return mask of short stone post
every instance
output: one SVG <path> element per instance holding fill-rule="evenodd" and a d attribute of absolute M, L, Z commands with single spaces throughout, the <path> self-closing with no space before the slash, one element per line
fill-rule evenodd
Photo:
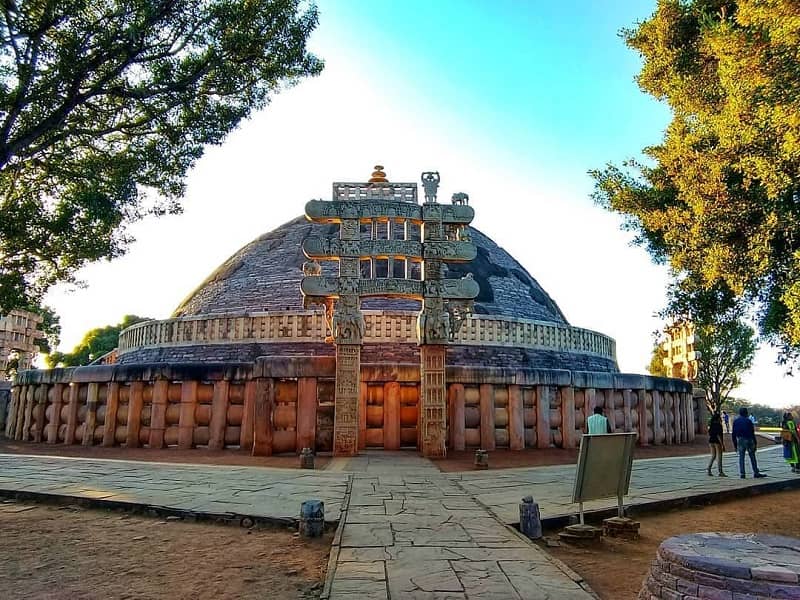
<path fill-rule="evenodd" d="M 520 525 L 520 531 L 530 539 L 540 539 L 542 536 L 542 527 L 539 506 L 534 500 L 532 496 L 523 497 L 519 505 Z"/>
<path fill-rule="evenodd" d="M 488 469 L 489 457 L 488 451 L 481 449 L 475 451 L 474 461 L 474 465 L 476 469 Z"/>
<path fill-rule="evenodd" d="M 324 526 L 324 502 L 320 500 L 305 500 L 301 504 L 299 527 L 299 532 L 302 537 L 319 537 L 323 534 Z"/>
<path fill-rule="evenodd" d="M 314 456 L 313 452 L 310 448 L 306 447 L 301 450 L 300 457 L 300 468 L 305 469 L 315 469 Z"/>

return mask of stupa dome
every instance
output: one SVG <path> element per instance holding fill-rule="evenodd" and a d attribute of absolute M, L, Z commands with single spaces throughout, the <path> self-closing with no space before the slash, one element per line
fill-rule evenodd
<path fill-rule="evenodd" d="M 339 227 L 314 225 L 301 216 L 257 238 L 238 251 L 221 265 L 177 307 L 172 316 L 181 317 L 237 312 L 303 310 L 300 289 L 303 263 L 306 259 L 301 249 L 303 241 L 310 235 L 336 236 Z M 471 237 L 477 248 L 477 257 L 469 263 L 449 265 L 448 277 L 461 277 L 470 271 L 482 290 L 475 302 L 475 314 L 504 316 L 567 324 L 565 317 L 556 304 L 522 265 L 491 239 L 474 228 L 470 228 Z M 362 308 L 366 310 L 419 310 L 419 302 L 399 299 L 370 299 L 363 302 Z M 322 266 L 335 273 L 336 263 L 327 263 Z"/>
<path fill-rule="evenodd" d="M 305 310 L 300 287 L 304 257 L 302 243 L 308 236 L 337 237 L 339 226 L 314 224 L 301 216 L 251 241 L 222 264 L 178 305 L 170 319 L 137 324 L 121 334 L 119 361 L 126 364 L 144 363 L 230 361 L 251 362 L 262 356 L 333 356 L 334 346 L 325 342 L 328 330 L 321 308 Z M 472 318 L 465 321 L 449 345 L 448 364 L 456 366 L 557 369 L 580 371 L 617 372 L 614 340 L 598 332 L 571 326 L 555 302 L 517 260 L 482 232 L 469 227 L 469 234 L 478 251 L 475 260 L 448 265 L 447 277 L 460 278 L 470 273 L 480 287 Z M 416 324 L 419 301 L 393 298 L 366 298 L 361 305 L 367 322 L 361 362 L 385 364 L 419 364 Z M 336 276 L 339 263 L 327 261 L 322 263 L 323 274 Z"/>

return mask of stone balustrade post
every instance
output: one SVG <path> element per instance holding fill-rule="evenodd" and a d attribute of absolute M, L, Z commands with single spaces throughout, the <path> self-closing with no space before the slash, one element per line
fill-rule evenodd
<path fill-rule="evenodd" d="M 99 394 L 99 385 L 95 382 L 90 382 L 87 387 L 87 400 L 86 404 L 87 408 L 86 418 L 84 422 L 84 432 L 81 442 L 83 446 L 89 446 L 93 445 Z"/>
<path fill-rule="evenodd" d="M 509 419 L 508 423 L 509 439 L 509 448 L 512 450 L 520 450 L 524 449 L 524 417 L 522 393 L 521 389 L 519 385 L 508 385 L 508 407 Z"/>
<path fill-rule="evenodd" d="M 181 385 L 181 399 L 179 419 L 178 445 L 180 449 L 190 449 L 194 447 L 194 432 L 196 425 L 196 411 L 198 400 L 198 381 L 183 381 Z"/>
<path fill-rule="evenodd" d="M 119 404 L 120 386 L 118 382 L 110 382 L 108 388 L 107 395 L 105 421 L 104 422 L 104 432 L 102 444 L 105 447 L 113 447 L 116 443 L 116 432 Z"/>
<path fill-rule="evenodd" d="M 496 446 L 495 439 L 495 416 L 494 393 L 494 388 L 492 384 L 480 384 L 480 426 L 481 448 L 488 451 L 494 451 Z"/>
<path fill-rule="evenodd" d="M 225 441 L 224 435 L 227 422 L 227 413 L 229 402 L 229 381 L 220 380 L 214 382 L 212 400 L 211 417 L 209 427 L 209 450 L 219 450 L 223 449 Z"/>
<path fill-rule="evenodd" d="M 166 428 L 166 412 L 168 400 L 168 391 L 170 382 L 165 379 L 157 379 L 153 385 L 153 398 L 151 408 L 151 415 L 150 432 L 148 444 L 152 448 L 160 449 L 164 447 L 165 443 L 164 435 Z"/>
<path fill-rule="evenodd" d="M 562 447 L 566 449 L 572 449 L 577 447 L 575 420 L 575 409 L 574 388 L 571 386 L 560 387 L 561 395 Z"/>
<path fill-rule="evenodd" d="M 52 407 L 51 405 L 52 416 L 47 426 L 47 431 L 46 435 L 47 443 L 52 444 L 57 443 L 60 424 L 61 412 L 63 404 L 64 383 L 55 383 L 52 392 L 53 396 Z"/>

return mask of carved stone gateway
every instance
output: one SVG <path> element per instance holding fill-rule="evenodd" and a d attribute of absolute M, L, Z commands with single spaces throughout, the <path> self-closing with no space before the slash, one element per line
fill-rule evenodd
<path fill-rule="evenodd" d="M 478 284 L 469 276 L 459 279 L 446 279 L 446 262 L 470 262 L 476 255 L 476 248 L 466 235 L 466 227 L 474 218 L 474 209 L 462 202 L 443 206 L 436 201 L 440 177 L 438 171 L 421 174 L 426 203 L 418 205 L 416 184 L 389 183 L 381 166 L 376 166 L 369 183 L 334 183 L 332 201 L 312 200 L 306 204 L 306 217 L 313 222 L 339 224 L 339 236 L 331 238 L 308 237 L 303 244 L 303 252 L 310 260 L 304 265 L 301 286 L 305 307 L 318 303 L 325 307 L 331 333 L 329 337 L 336 345 L 336 374 L 333 455 L 350 456 L 358 453 L 360 354 L 366 324 L 360 309 L 362 297 L 376 296 L 408 298 L 423 301 L 418 321 L 421 368 L 421 399 L 420 426 L 422 451 L 425 456 L 444 456 L 446 451 L 446 345 L 471 310 L 472 300 L 479 294 Z M 339 262 L 339 276 L 325 276 L 317 260 Z"/>
<path fill-rule="evenodd" d="M 5 316 L 0 315 L 0 381 L 5 380 L 9 356 L 14 351 L 18 356 L 18 371 L 31 369 L 33 359 L 38 350 L 35 341 L 45 337 L 44 333 L 38 329 L 43 320 L 40 315 L 28 311 L 18 310 L 13 310 Z"/>

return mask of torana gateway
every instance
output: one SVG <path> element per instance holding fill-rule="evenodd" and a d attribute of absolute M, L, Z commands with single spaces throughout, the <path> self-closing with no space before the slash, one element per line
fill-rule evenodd
<path fill-rule="evenodd" d="M 39 442 L 113 446 L 247 448 L 257 455 L 314 450 L 349 456 L 365 448 L 416 449 L 431 457 L 469 448 L 575 448 L 595 406 L 602 406 L 614 431 L 638 431 L 640 444 L 690 443 L 701 428 L 703 405 L 693 398 L 691 384 L 682 380 L 618 373 L 614 340 L 602 334 L 570 325 L 556 304 L 521 265 L 493 241 L 469 225 L 475 214 L 466 193 L 453 194 L 450 202 L 438 202 L 439 173 L 423 172 L 421 200 L 416 183 L 392 183 L 378 166 L 366 183 L 334 183 L 331 200 L 311 200 L 304 215 L 254 240 L 229 259 L 181 303 L 170 319 L 140 323 L 121 333 L 116 364 L 20 372 L 14 383 L 6 436 Z"/>

